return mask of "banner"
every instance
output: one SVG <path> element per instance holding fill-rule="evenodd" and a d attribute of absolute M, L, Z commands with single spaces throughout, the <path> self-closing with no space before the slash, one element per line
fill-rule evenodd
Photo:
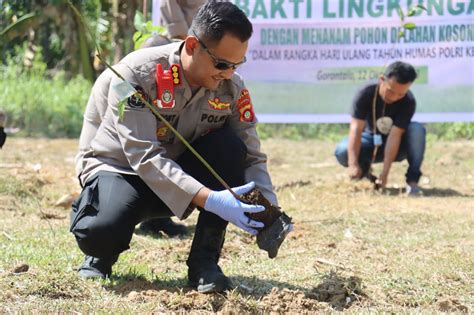
<path fill-rule="evenodd" d="M 232 0 L 251 18 L 255 32 L 250 40 L 246 64 L 237 70 L 243 76 L 250 92 L 260 122 L 348 122 L 352 100 L 358 89 L 369 82 L 377 79 L 389 63 L 399 60 L 411 63 L 417 70 L 419 75 L 411 89 L 417 99 L 416 121 L 474 121 L 474 0 Z M 421 4 L 427 9 L 409 17 L 405 15 L 416 4 Z M 414 23 L 416 27 L 410 31 L 401 27 L 404 23 Z M 399 14 L 400 8 L 404 13 L 403 22 Z M 404 37 L 399 37 L 400 31 L 404 31 Z"/>
<path fill-rule="evenodd" d="M 247 64 L 240 69 L 252 95 L 259 120 L 265 122 L 347 122 L 350 118 L 348 114 L 353 97 L 358 89 L 371 80 L 376 80 L 386 65 L 399 59 L 415 66 L 419 75 L 411 89 L 417 100 L 417 120 L 422 121 L 474 121 L 474 23 L 473 18 L 474 0 L 431 0 L 425 1 L 371 0 L 235 0 L 236 4 L 248 15 L 254 26 L 254 34 L 250 41 Z M 406 14 L 413 5 L 421 4 L 427 9 L 415 16 L 399 18 L 398 7 Z M 415 23 L 416 29 L 406 30 L 403 38 L 398 37 L 404 23 Z"/>

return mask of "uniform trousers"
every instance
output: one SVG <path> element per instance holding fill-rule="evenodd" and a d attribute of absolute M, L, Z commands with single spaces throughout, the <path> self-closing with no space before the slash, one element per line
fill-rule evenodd
<path fill-rule="evenodd" d="M 405 175 L 407 183 L 418 182 L 422 174 L 421 171 L 421 167 L 424 157 L 426 137 L 426 131 L 422 124 L 415 122 L 411 122 L 402 137 L 401 143 L 395 160 L 397 161 L 408 160 L 409 167 Z M 364 175 L 368 173 L 371 162 L 374 148 L 372 134 L 364 131 L 362 134 L 361 143 L 361 147 L 359 157 L 359 165 L 361 168 Z M 348 143 L 348 138 L 344 138 L 337 146 L 335 151 L 335 155 L 339 163 L 347 168 L 348 165 L 348 155 L 347 151 Z M 378 150 L 375 163 L 383 162 L 386 138 L 384 139 L 384 143 Z"/>
<path fill-rule="evenodd" d="M 162 217 L 170 217 L 174 215 L 164 203 L 146 184 L 139 176 L 104 171 L 100 171 L 87 181 L 80 196 L 76 199 L 72 206 L 70 231 L 74 234 L 79 247 L 86 255 L 97 257 L 110 257 L 119 254 L 128 248 L 136 225 L 145 220 Z M 231 187 L 239 186 L 245 184 L 245 162 L 247 151 L 245 144 L 228 128 L 223 128 L 209 133 L 196 140 L 192 145 Z M 225 189 L 190 151 L 186 150 L 176 161 L 186 173 L 193 177 L 205 186 L 213 190 L 220 190 Z M 210 212 L 200 209 L 198 222 L 196 230 L 206 226 L 225 230 L 228 222 Z"/>

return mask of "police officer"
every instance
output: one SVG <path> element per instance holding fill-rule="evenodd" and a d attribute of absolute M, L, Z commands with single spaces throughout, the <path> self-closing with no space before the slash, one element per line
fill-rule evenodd
<path fill-rule="evenodd" d="M 82 193 L 72 206 L 70 230 L 75 236 L 80 249 L 87 255 L 78 273 L 85 278 L 110 276 L 112 268 L 120 253 L 128 248 L 136 224 L 150 218 L 175 216 L 184 220 L 196 207 L 200 211 L 188 261 L 188 282 L 202 292 L 223 291 L 232 287 L 231 283 L 218 265 L 219 258 L 228 221 L 254 235 L 263 224 L 249 218 L 245 213 L 260 212 L 264 207 L 243 204 L 222 186 L 168 128 L 135 96 L 128 97 L 121 79 L 112 76 L 109 90 L 100 96 L 107 98 L 107 107 L 101 123 L 83 159 L 79 178 L 83 186 Z M 260 143 L 256 131 L 256 120 L 249 92 L 235 69 L 244 62 L 252 27 L 245 14 L 230 2 L 210 1 L 202 7 L 193 21 L 189 34 L 183 42 L 132 52 L 114 67 L 139 93 L 150 100 L 161 114 L 180 132 L 234 190 L 238 194 L 243 194 L 255 186 L 276 206 L 277 201 L 266 165 L 266 157 L 260 150 Z M 119 105 L 124 99 L 125 105 L 123 116 L 119 114 Z"/>
<path fill-rule="evenodd" d="M 199 9 L 207 0 L 160 0 L 160 10 L 162 22 L 167 29 L 168 35 L 170 38 L 183 39 L 185 38 L 192 21 L 194 17 L 197 13 Z"/>
<path fill-rule="evenodd" d="M 80 137 L 79 144 L 79 151 L 76 157 L 76 174 L 81 174 L 83 166 L 83 159 L 84 153 L 90 149 L 91 142 L 95 136 L 106 111 L 107 105 L 107 95 L 110 85 L 111 80 L 114 75 L 112 71 L 106 70 L 98 77 L 97 82 L 92 89 L 85 112 L 83 126 Z M 140 224 L 139 229 L 142 233 L 157 236 L 162 232 L 171 237 L 187 235 L 187 229 L 184 225 L 173 222 L 171 218 L 156 218 L 144 221 Z M 161 35 L 153 35 L 142 44 L 140 48 L 147 48 L 169 44 L 171 41 L 167 38 Z"/>

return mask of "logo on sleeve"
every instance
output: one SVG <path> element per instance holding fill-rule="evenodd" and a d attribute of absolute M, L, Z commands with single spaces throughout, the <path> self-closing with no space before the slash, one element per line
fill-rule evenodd
<path fill-rule="evenodd" d="M 135 94 L 129 97 L 127 102 L 128 106 L 132 107 L 133 108 L 143 108 L 146 106 L 144 102 L 137 96 Z M 143 89 L 143 88 L 137 85 L 134 86 L 134 87 L 138 94 L 142 97 L 149 102 L 149 99 Z"/>
<path fill-rule="evenodd" d="M 243 89 L 240 93 L 239 98 L 237 102 L 237 110 L 239 111 L 240 115 L 240 121 L 250 122 L 254 121 L 255 116 L 249 92 L 247 89 Z"/>
<path fill-rule="evenodd" d="M 230 108 L 230 103 L 225 103 L 220 101 L 220 99 L 216 97 L 217 98 L 211 99 L 213 100 L 209 99 L 208 102 L 209 106 L 210 104 L 211 109 L 218 110 L 226 110 Z"/>

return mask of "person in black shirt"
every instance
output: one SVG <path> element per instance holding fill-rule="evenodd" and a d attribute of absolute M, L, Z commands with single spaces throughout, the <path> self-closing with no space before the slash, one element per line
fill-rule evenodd
<path fill-rule="evenodd" d="M 348 174 L 351 179 L 358 179 L 370 175 L 370 168 L 375 145 L 381 143 L 374 162 L 383 162 L 383 169 L 376 181 L 382 189 L 386 187 L 391 166 L 394 161 L 401 161 L 407 158 L 409 165 L 406 175 L 407 191 L 408 195 L 417 195 L 421 193 L 418 183 L 421 176 L 421 167 L 424 155 L 426 132 L 424 127 L 419 123 L 411 121 L 416 108 L 416 100 L 409 89 L 417 75 L 415 69 L 409 64 L 398 61 L 388 65 L 384 74 L 380 76 L 377 83 L 370 84 L 362 88 L 354 99 L 351 112 L 352 119 L 350 125 L 349 136 L 341 141 L 336 147 L 335 155 L 339 163 L 348 168 Z M 372 102 L 376 96 L 375 106 Z"/>

